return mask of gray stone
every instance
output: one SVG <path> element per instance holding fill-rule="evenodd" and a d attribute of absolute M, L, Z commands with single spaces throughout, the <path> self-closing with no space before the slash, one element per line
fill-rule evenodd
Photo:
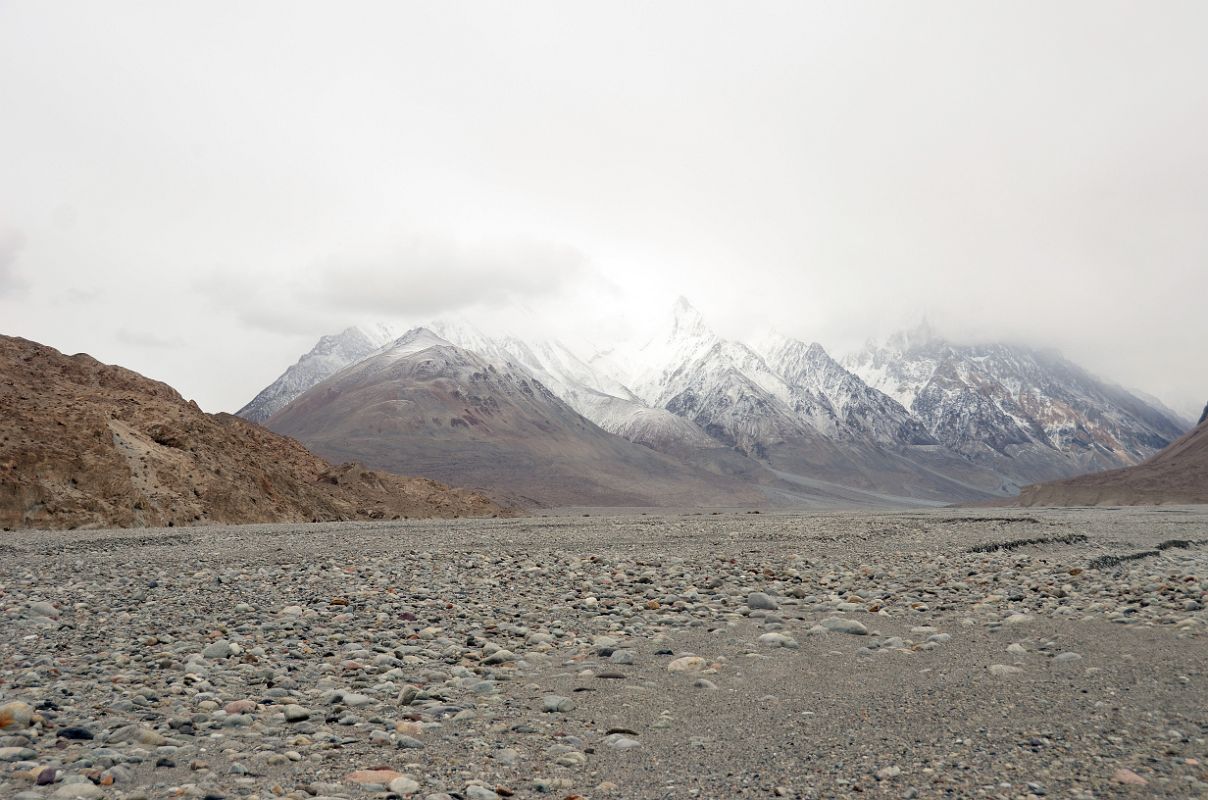
<path fill-rule="evenodd" d="M 311 715 L 311 711 L 303 706 L 296 704 L 287 704 L 283 709 L 286 722 L 291 723 L 301 722 L 309 719 Z"/>
<path fill-rule="evenodd" d="M 751 592 L 747 598 L 747 606 L 752 609 L 767 610 L 775 610 L 779 607 L 775 600 L 768 595 L 762 592 Z"/>
<path fill-rule="evenodd" d="M 207 646 L 202 650 L 202 656 L 209 660 L 220 660 L 228 658 L 232 654 L 231 643 L 224 639 L 220 639 Z"/>
<path fill-rule="evenodd" d="M 867 629 L 862 623 L 848 618 L 840 617 L 829 617 L 821 621 L 821 626 L 830 631 L 856 635 L 865 635 L 868 633 Z"/>
<path fill-rule="evenodd" d="M 570 699 L 566 697 L 557 695 L 548 695 L 543 698 L 542 705 L 543 711 L 549 713 L 565 713 L 573 710 L 575 706 L 574 702 Z"/>

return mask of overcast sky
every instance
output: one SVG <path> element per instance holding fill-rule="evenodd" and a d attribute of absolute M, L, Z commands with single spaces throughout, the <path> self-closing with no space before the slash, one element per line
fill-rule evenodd
<path fill-rule="evenodd" d="M 684 293 L 726 334 L 744 336 L 770 325 L 842 352 L 926 316 L 951 338 L 1008 338 L 1054 346 L 1104 377 L 1154 393 L 1190 416 L 1208 400 L 1208 2 L 1174 2 L 594 3 L 0 2 L 0 330 L 130 367 L 171 384 L 209 410 L 236 410 L 320 336 L 356 320 L 460 315 L 601 341 L 639 328 Z"/>

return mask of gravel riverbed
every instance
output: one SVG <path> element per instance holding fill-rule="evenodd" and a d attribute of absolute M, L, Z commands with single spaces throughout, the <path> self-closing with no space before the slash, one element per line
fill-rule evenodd
<path fill-rule="evenodd" d="M 1208 508 L 1150 510 L 940 511 L 793 515 L 664 513 L 643 515 L 4 534 L 0 542 L 0 798 L 20 800 L 111 798 L 462 798 L 988 797 L 1208 797 Z"/>

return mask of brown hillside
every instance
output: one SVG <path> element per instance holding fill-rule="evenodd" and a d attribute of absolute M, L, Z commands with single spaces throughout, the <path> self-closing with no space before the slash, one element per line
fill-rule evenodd
<path fill-rule="evenodd" d="M 170 387 L 123 368 L 102 364 L 87 355 L 66 356 L 54 349 L 19 338 L 0 336 L 0 528 L 57 528 L 378 519 L 418 516 L 448 517 L 498 514 L 502 509 L 482 495 L 448 487 L 434 481 L 371 471 L 353 463 L 334 467 L 293 440 L 227 414 L 206 414 Z"/>
<path fill-rule="evenodd" d="M 1176 441 L 1147 461 L 1134 467 L 1093 474 L 1067 480 L 1024 487 L 1015 504 L 1029 506 L 1208 504 L 1208 408 L 1205 417 L 1193 431 Z"/>

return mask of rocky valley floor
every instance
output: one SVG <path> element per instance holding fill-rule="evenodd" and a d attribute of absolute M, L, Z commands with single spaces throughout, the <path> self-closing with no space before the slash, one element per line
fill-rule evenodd
<path fill-rule="evenodd" d="M 1208 797 L 1208 509 L 964 511 L 815 515 L 687 514 L 4 534 L 0 550 L 0 798 L 464 798 L 990 797 Z"/>

